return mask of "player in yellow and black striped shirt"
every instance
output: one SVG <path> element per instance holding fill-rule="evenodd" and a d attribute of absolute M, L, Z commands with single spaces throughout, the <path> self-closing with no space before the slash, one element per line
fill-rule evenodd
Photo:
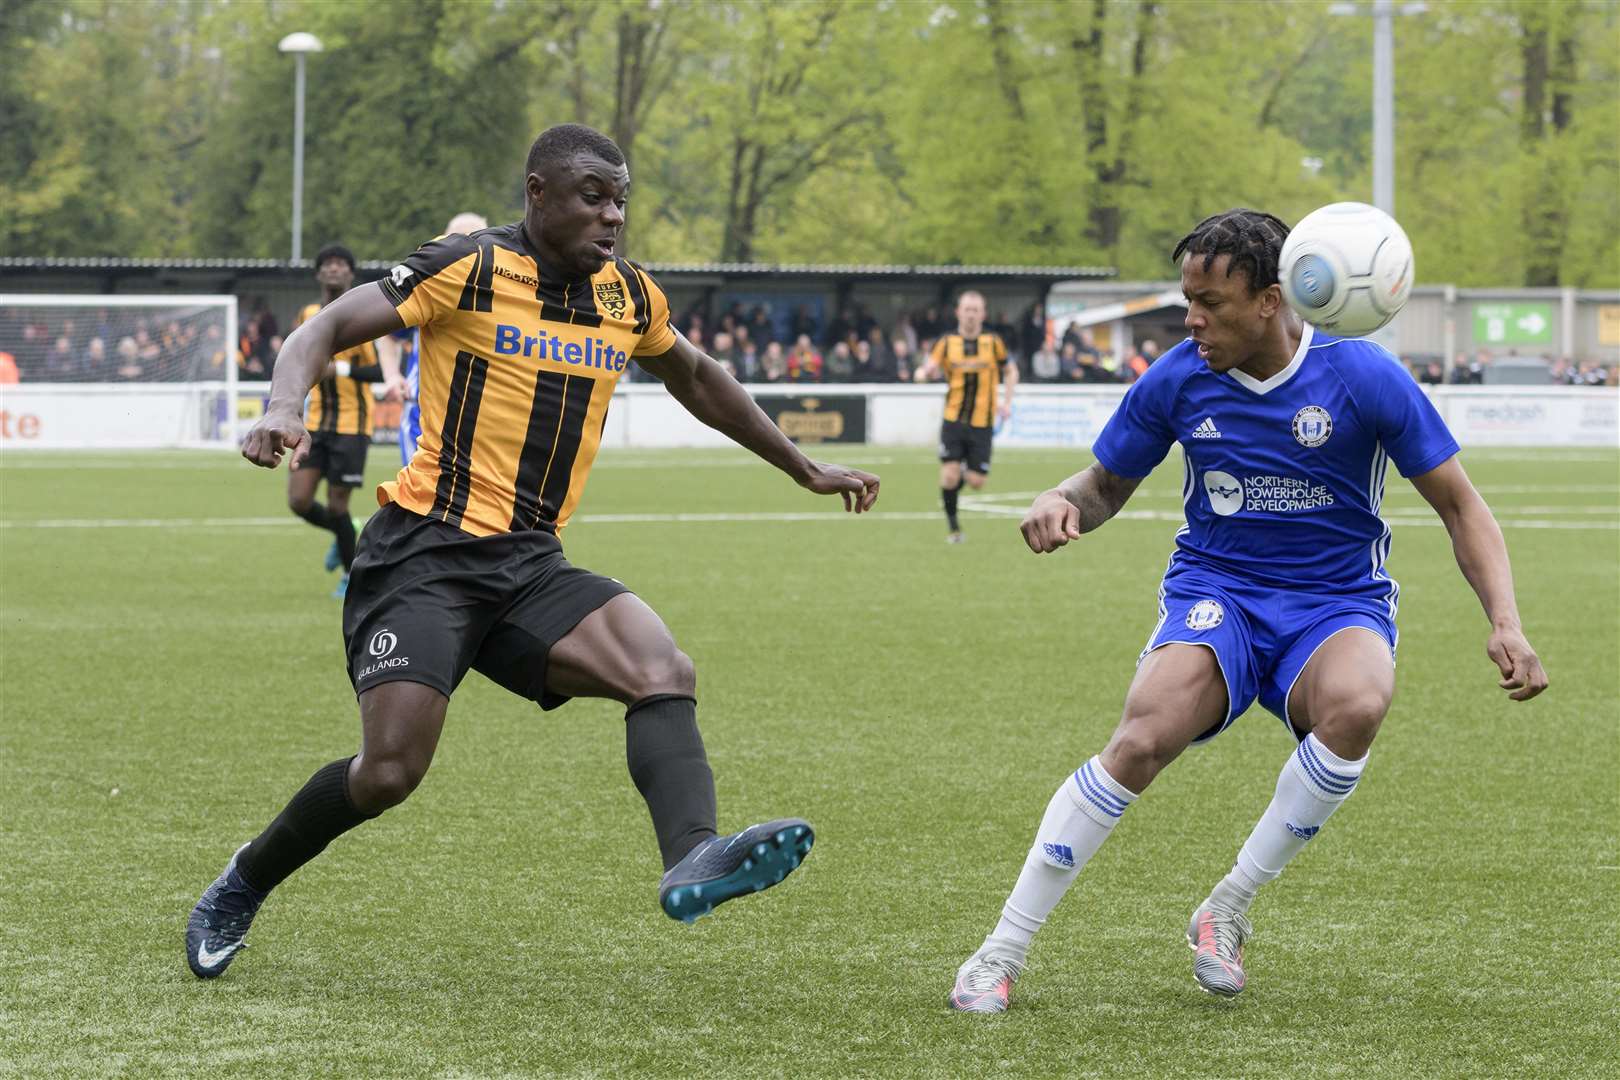
<path fill-rule="evenodd" d="M 983 329 L 986 311 L 983 295 L 973 291 L 962 292 L 957 304 L 958 331 L 938 338 L 920 375 L 924 379 L 938 379 L 942 375 L 949 381 L 940 438 L 940 487 L 949 530 L 947 540 L 959 544 L 963 538 L 958 519 L 958 495 L 963 483 L 963 466 L 966 465 L 966 483 L 977 491 L 982 488 L 990 470 L 994 424 L 1010 415 L 1013 390 L 1019 377 L 1000 336 Z"/>
<path fill-rule="evenodd" d="M 647 804 L 666 870 L 660 884 L 660 905 L 671 917 L 691 921 L 719 903 L 775 884 L 808 852 L 813 834 L 805 821 L 787 818 L 717 837 L 714 785 L 695 721 L 695 671 L 655 612 L 616 581 L 568 564 L 557 536 L 583 491 L 614 385 L 632 360 L 659 378 L 686 409 L 817 493 L 840 494 L 847 510 L 866 511 L 878 496 L 877 476 L 806 459 L 723 368 L 670 327 L 664 295 L 649 275 L 617 252 L 630 176 L 620 148 L 592 128 L 563 124 L 543 132 L 529 151 L 523 221 L 427 243 L 378 284 L 354 289 L 290 336 L 279 357 L 271 405 L 244 442 L 243 456 L 266 468 L 308 452 L 299 406 L 331 353 L 410 325 L 421 327 L 420 383 L 423 435 L 415 457 L 378 494 L 383 507 L 362 532 L 344 614 L 344 634 L 362 719 L 361 752 L 321 768 L 267 829 L 243 849 L 200 901 L 187 927 L 187 957 L 194 974 L 212 978 L 228 965 L 265 893 L 340 834 L 407 798 L 429 766 L 455 686 L 470 668 L 549 709 L 574 696 L 609 697 L 626 704 L 627 762 Z"/>
<path fill-rule="evenodd" d="M 350 491 L 363 483 L 366 456 L 372 432 L 372 384 L 388 380 L 391 394 L 398 394 L 404 386 L 392 361 L 386 374 L 376 346 L 368 340 L 334 354 L 307 399 L 305 423 L 310 435 L 309 453 L 298 466 L 289 470 L 288 503 L 294 513 L 319 528 L 333 532 L 335 538 L 325 561 L 328 572 L 341 566 L 345 574 L 334 595 L 344 596 L 355 551 L 356 537 L 349 508 Z M 306 305 L 297 319 L 298 326 L 312 319 L 321 309 L 349 291 L 355 277 L 355 258 L 345 246 L 334 244 L 322 248 L 315 258 L 316 278 L 323 291 L 322 303 Z M 327 481 L 327 501 L 324 506 L 314 498 L 322 478 Z"/>

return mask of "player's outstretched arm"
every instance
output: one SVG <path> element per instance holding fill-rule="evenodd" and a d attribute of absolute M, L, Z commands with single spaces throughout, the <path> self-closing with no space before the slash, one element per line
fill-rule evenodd
<path fill-rule="evenodd" d="M 876 475 L 837 465 L 815 462 L 806 457 L 763 412 L 744 389 L 725 369 L 677 333 L 674 346 L 656 357 L 637 357 L 638 364 L 663 382 L 669 391 L 691 414 L 789 475 L 800 485 L 819 494 L 840 493 L 846 509 L 859 513 L 871 508 L 878 496 L 880 481 Z"/>
<path fill-rule="evenodd" d="M 1455 455 L 1437 468 L 1412 478 L 1412 483 L 1438 514 L 1450 534 L 1457 564 L 1482 604 L 1492 628 L 1486 651 L 1501 673 L 1500 686 L 1516 701 L 1528 700 L 1546 689 L 1549 681 L 1540 661 L 1524 634 L 1517 608 L 1510 562 L 1502 532 L 1491 511 L 1472 484 Z"/>
<path fill-rule="evenodd" d="M 333 354 L 400 329 L 404 323 L 378 284 L 372 283 L 352 289 L 324 308 L 287 337 L 276 359 L 273 373 L 271 397 L 265 412 L 245 438 L 241 453 L 249 461 L 266 468 L 276 468 L 284 453 L 291 453 L 290 467 L 296 467 L 308 455 L 309 439 L 303 424 L 303 404 L 310 389 L 326 371 Z"/>
<path fill-rule="evenodd" d="M 1048 553 L 1099 527 L 1118 512 L 1140 484 L 1142 478 L 1126 478 L 1113 473 L 1097 462 L 1085 470 L 1072 476 L 1057 487 L 1044 492 L 1035 499 L 1021 524 L 1021 530 L 1028 546 L 1036 553 Z"/>

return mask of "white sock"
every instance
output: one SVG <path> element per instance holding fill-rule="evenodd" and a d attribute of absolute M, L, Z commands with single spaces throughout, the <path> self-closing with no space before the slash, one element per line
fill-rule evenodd
<path fill-rule="evenodd" d="M 984 944 L 987 950 L 1022 963 L 1034 935 L 1088 861 L 1111 832 L 1122 813 L 1138 797 L 1112 778 L 1095 755 L 1062 784 L 1050 801 L 1036 837 L 997 926 Z"/>
<path fill-rule="evenodd" d="M 1274 879 L 1354 790 L 1368 759 L 1348 761 L 1333 754 L 1314 734 L 1308 735 L 1285 764 L 1279 776 L 1275 796 L 1240 851 L 1233 869 L 1211 894 L 1212 902 L 1245 913 L 1259 886 Z"/>

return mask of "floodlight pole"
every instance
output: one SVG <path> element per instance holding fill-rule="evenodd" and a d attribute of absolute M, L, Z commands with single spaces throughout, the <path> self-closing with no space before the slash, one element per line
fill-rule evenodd
<path fill-rule="evenodd" d="M 1374 25 L 1373 74 L 1373 204 L 1391 216 L 1395 216 L 1394 195 L 1394 61 L 1392 19 L 1393 0 L 1372 0 L 1372 14 Z"/>
<path fill-rule="evenodd" d="M 313 34 L 298 32 L 286 36 L 278 44 L 279 51 L 293 54 L 295 58 L 295 99 L 291 247 L 291 262 L 301 261 L 302 207 L 306 70 L 306 57 L 308 53 L 321 51 L 322 45 Z"/>

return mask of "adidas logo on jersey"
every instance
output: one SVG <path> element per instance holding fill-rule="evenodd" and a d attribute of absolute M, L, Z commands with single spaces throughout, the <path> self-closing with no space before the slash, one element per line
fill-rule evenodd
<path fill-rule="evenodd" d="M 1192 431 L 1192 438 L 1221 438 L 1221 433 L 1215 425 L 1211 417 L 1207 417 Z"/>

